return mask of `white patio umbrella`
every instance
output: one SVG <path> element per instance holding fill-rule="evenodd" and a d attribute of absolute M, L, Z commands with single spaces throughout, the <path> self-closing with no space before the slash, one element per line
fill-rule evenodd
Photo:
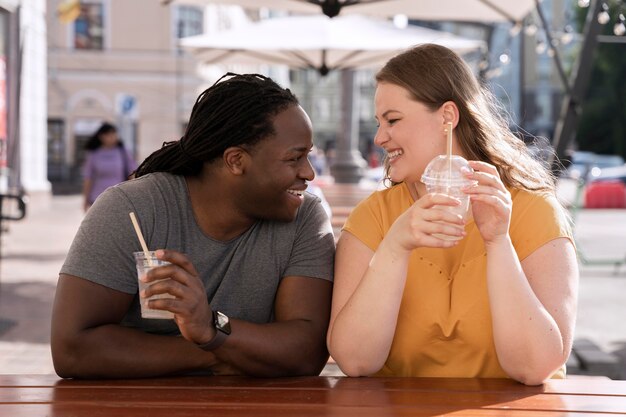
<path fill-rule="evenodd" d="M 322 14 L 302 16 L 292 16 L 268 19 L 250 23 L 241 27 L 210 34 L 199 35 L 181 39 L 180 45 L 206 64 L 282 64 L 298 68 L 316 68 L 323 76 L 330 70 L 337 69 L 379 67 L 400 51 L 421 43 L 436 43 L 450 48 L 461 54 L 486 48 L 484 41 L 466 39 L 448 33 L 410 25 L 405 28 L 398 28 L 391 22 L 375 18 L 356 15 L 340 16 L 332 19 Z"/>
<path fill-rule="evenodd" d="M 304 13 L 317 13 L 322 12 L 331 17 L 352 13 L 373 15 L 389 17 L 398 14 L 403 14 L 413 19 L 428 20 L 487 22 L 497 22 L 502 21 L 519 22 L 535 7 L 535 0 L 388 0 L 162 0 L 163 4 L 173 3 L 203 5 L 211 3 L 237 5 L 248 8 L 255 9 L 262 7 Z"/>

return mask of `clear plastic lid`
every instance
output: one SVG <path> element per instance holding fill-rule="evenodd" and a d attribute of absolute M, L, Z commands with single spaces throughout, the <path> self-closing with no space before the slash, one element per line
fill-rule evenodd
<path fill-rule="evenodd" d="M 429 162 L 420 180 L 426 185 L 444 185 L 454 187 L 460 187 L 475 184 L 476 181 L 465 178 L 465 173 L 474 171 L 469 165 L 467 160 L 460 156 L 456 155 L 438 155 Z"/>

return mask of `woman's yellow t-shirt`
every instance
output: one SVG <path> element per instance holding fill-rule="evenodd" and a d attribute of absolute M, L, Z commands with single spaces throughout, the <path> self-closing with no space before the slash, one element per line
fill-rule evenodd
<path fill-rule="evenodd" d="M 507 377 L 498 361 L 493 340 L 491 315 L 486 284 L 486 253 L 483 240 L 475 224 L 471 220 L 466 226 L 466 236 L 456 247 L 447 249 L 419 248 L 412 252 L 408 268 L 408 273 L 391 350 L 384 366 L 376 375 L 382 376 L 459 377 L 483 377 L 488 378 Z M 513 207 L 510 228 L 510 236 L 520 261 L 546 243 L 558 237 L 573 238 L 567 216 L 554 196 L 518 190 L 512 190 Z M 402 183 L 385 190 L 375 192 L 352 211 L 343 229 L 351 233 L 371 249 L 375 251 L 393 223 L 414 202 L 406 185 Z M 552 377 L 564 377 L 564 367 Z"/>

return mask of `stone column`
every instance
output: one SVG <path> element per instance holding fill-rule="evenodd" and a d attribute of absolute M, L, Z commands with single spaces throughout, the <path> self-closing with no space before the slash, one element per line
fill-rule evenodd
<path fill-rule="evenodd" d="M 359 135 L 359 116 L 358 112 L 359 96 L 359 88 L 355 87 L 354 70 L 349 69 L 345 69 L 341 71 L 341 96 L 342 104 L 341 129 L 338 136 L 336 144 L 336 153 L 330 168 L 331 174 L 337 183 L 358 183 L 363 176 L 366 162 L 361 155 L 358 149 Z"/>

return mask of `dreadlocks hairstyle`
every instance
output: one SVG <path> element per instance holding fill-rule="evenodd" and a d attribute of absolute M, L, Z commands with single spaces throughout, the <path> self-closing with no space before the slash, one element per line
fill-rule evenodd
<path fill-rule="evenodd" d="M 448 101 L 454 102 L 459 110 L 459 121 L 456 130 L 459 145 L 468 159 L 484 161 L 495 165 L 505 186 L 543 192 L 554 192 L 554 177 L 541 163 L 533 158 L 523 141 L 511 132 L 495 97 L 486 89 L 480 85 L 469 67 L 456 53 L 445 47 L 433 44 L 423 44 L 408 50 L 392 58 L 376 75 L 376 82 L 387 82 L 405 88 L 415 100 L 435 111 Z M 389 180 L 389 164 L 385 160 L 385 175 Z"/>
<path fill-rule="evenodd" d="M 298 104 L 298 100 L 289 89 L 284 89 L 268 77 L 257 74 L 234 74 L 229 72 L 219 79 L 210 87 L 200 94 L 192 110 L 184 136 L 179 141 L 165 142 L 162 147 L 146 158 L 136 171 L 136 178 L 154 172 L 167 172 L 177 175 L 198 176 L 205 163 L 209 163 L 222 156 L 226 149 L 233 146 L 253 146 L 262 140 L 275 134 L 273 123 L 273 118 L 285 109 Z"/>

